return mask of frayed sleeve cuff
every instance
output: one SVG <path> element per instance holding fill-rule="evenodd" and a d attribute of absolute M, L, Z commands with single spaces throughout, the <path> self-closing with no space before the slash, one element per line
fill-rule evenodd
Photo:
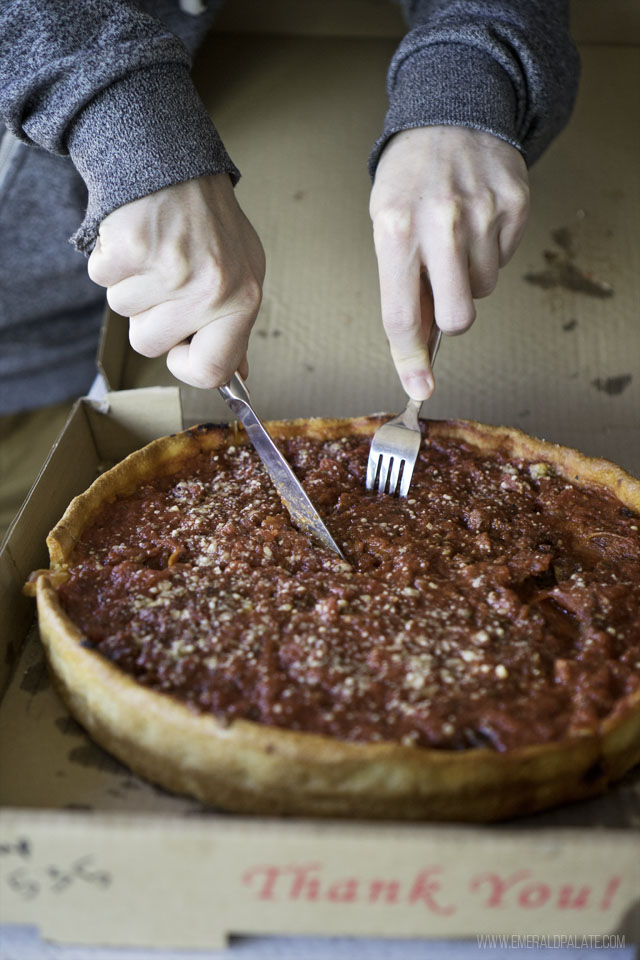
<path fill-rule="evenodd" d="M 519 108 L 515 90 L 507 73 L 490 55 L 467 44 L 427 43 L 391 66 L 389 81 L 389 106 L 382 134 L 374 145 L 369 158 L 369 171 L 373 178 L 383 148 L 393 135 L 406 129 L 439 125 L 465 126 L 492 134 L 507 142 L 525 154 L 517 134 Z"/>
<path fill-rule="evenodd" d="M 70 242 L 86 255 L 93 249 L 100 224 L 109 213 L 127 203 L 168 186 L 204 175 L 228 173 L 235 185 L 240 176 L 195 89 L 186 65 L 170 63 L 139 70 L 107 87 L 86 106 L 74 123 L 68 139 L 69 155 L 88 188 L 88 202 L 85 218 Z"/>

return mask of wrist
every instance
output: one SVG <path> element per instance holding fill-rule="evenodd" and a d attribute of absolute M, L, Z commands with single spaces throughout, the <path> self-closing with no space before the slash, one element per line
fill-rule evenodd
<path fill-rule="evenodd" d="M 100 223 L 111 212 L 127 203 L 171 185 L 210 174 L 227 173 L 235 183 L 240 175 L 227 153 L 222 142 L 194 88 L 185 65 L 165 64 L 159 67 L 141 70 L 108 87 L 85 108 L 76 120 L 68 140 L 69 154 L 88 188 L 88 204 L 85 219 L 72 240 L 80 251 L 91 252 Z"/>

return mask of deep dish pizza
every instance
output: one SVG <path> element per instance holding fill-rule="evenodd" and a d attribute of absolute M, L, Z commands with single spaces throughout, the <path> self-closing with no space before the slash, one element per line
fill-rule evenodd
<path fill-rule="evenodd" d="M 205 426 L 156 441 L 106 473 L 72 504 L 48 539 L 52 567 L 36 574 L 40 627 L 53 675 L 72 713 L 101 744 L 146 778 L 214 805 L 238 811 L 311 815 L 495 820 L 598 793 L 640 760 L 640 483 L 615 466 L 510 430 L 466 422 L 427 422 L 409 497 L 399 500 L 363 489 L 370 437 L 380 419 L 272 422 L 272 432 L 344 553 L 345 561 L 295 529 L 240 427 Z"/>

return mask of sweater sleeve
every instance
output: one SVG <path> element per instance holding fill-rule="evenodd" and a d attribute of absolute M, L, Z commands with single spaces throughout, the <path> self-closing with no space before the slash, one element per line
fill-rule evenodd
<path fill-rule="evenodd" d="M 410 28 L 391 61 L 387 83 L 389 106 L 382 135 L 374 145 L 369 161 L 372 177 L 385 143 L 396 133 L 409 128 L 436 125 L 462 125 L 493 134 L 520 150 L 528 164 L 533 164 L 568 121 L 576 98 L 580 60 L 569 33 L 567 0 L 401 0 Z"/>
<path fill-rule="evenodd" d="M 89 189 L 86 216 L 71 241 L 86 254 L 93 248 L 100 222 L 111 212 L 126 203 L 177 182 L 208 174 L 229 173 L 234 183 L 240 178 L 190 79 L 190 56 L 180 40 L 160 21 L 126 0 L 5 0 L 0 9 L 0 117 L 17 138 L 56 154 L 69 156 Z"/>

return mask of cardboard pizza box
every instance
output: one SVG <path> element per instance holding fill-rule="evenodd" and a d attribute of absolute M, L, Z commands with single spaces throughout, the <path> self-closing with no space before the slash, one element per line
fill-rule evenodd
<path fill-rule="evenodd" d="M 45 939 L 81 944 L 212 949 L 236 933 L 432 939 L 496 933 L 552 937 L 618 935 L 628 943 L 639 937 L 640 779 L 635 771 L 605 797 L 497 826 L 349 823 L 238 817 L 213 811 L 145 784 L 94 745 L 68 715 L 49 683 L 35 627 L 33 603 L 20 593 L 26 575 L 46 563 L 45 537 L 73 496 L 87 487 L 100 470 L 151 439 L 201 420 L 228 419 L 217 393 L 178 388 L 162 362 L 139 359 L 127 346 L 126 321 L 112 316 L 104 330 L 100 360 L 107 393 L 101 400 L 78 402 L 0 554 L 3 627 L 0 638 L 0 924 L 34 924 Z M 268 249 L 267 285 L 250 350 L 252 396 L 262 416 L 355 415 L 399 408 L 404 397 L 392 368 L 380 322 L 377 274 L 368 213 L 367 153 L 383 122 L 385 69 L 402 28 L 397 10 L 385 0 L 275 1 L 266 20 L 261 0 L 237 0 L 226 12 L 198 58 L 196 81 L 230 151 L 243 172 L 238 196 Z M 604 6 L 595 0 L 574 2 L 574 34 L 584 45 L 582 86 L 572 123 L 532 171 L 532 214 L 525 240 L 468 334 L 444 344 L 437 363 L 438 388 L 424 415 L 465 416 L 514 426 L 613 460 L 640 476 L 640 349 L 638 247 L 638 128 L 633 126 L 640 34 L 637 11 L 622 0 Z M 267 39 L 240 30 L 277 31 Z"/>
<path fill-rule="evenodd" d="M 99 472 L 154 437 L 181 429 L 183 421 L 179 392 L 174 388 L 148 388 L 109 394 L 101 401 L 78 401 L 0 555 L 0 580 L 4 626 L 1 636 L 2 694 L 0 710 L 0 922 L 35 925 L 44 939 L 83 944 L 211 949 L 223 945 L 231 934 L 274 934 L 395 938 L 462 938 L 490 934 L 568 937 L 615 935 L 629 943 L 638 933 L 640 771 L 633 772 L 601 798 L 499 825 L 346 822 L 237 816 L 207 809 L 194 800 L 177 797 L 144 782 L 94 744 L 69 715 L 50 683 L 34 623 L 34 603 L 21 595 L 22 586 L 30 571 L 46 564 L 45 537 L 73 496 L 85 489 Z"/>

